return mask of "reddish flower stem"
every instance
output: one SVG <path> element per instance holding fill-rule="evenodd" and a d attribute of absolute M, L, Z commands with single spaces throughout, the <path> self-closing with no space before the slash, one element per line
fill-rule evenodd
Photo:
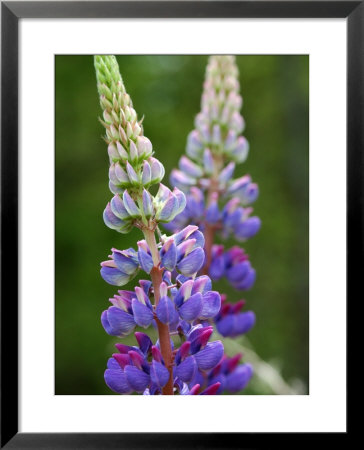
<path fill-rule="evenodd" d="M 169 379 L 166 385 L 162 389 L 162 395 L 173 395 L 173 355 L 170 341 L 169 326 L 163 323 L 155 316 L 159 336 L 159 340 L 162 357 L 169 372 Z M 143 232 L 152 255 L 154 266 L 151 272 L 151 276 L 154 292 L 155 306 L 157 306 L 160 298 L 160 286 L 162 282 L 162 270 L 160 267 L 160 259 L 154 232 L 145 228 Z"/>

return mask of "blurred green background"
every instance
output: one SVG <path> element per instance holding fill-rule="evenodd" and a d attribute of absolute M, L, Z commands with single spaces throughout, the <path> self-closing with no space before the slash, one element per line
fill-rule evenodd
<path fill-rule="evenodd" d="M 230 301 L 246 298 L 248 309 L 254 310 L 257 316 L 256 326 L 248 335 L 248 339 L 224 340 L 228 352 L 236 352 L 245 346 L 252 347 L 259 357 L 273 366 L 289 384 L 297 387 L 297 393 L 308 393 L 308 309 L 308 157 L 309 57 L 304 55 L 237 56 L 244 105 L 242 112 L 247 125 L 244 134 L 250 142 L 250 153 L 247 161 L 237 167 L 236 177 L 249 173 L 259 185 L 260 197 L 254 206 L 256 214 L 261 217 L 263 226 L 258 235 L 244 244 L 258 275 L 254 288 L 244 294 L 232 291 L 224 280 L 215 284 L 214 288 L 226 293 Z M 105 333 L 100 322 L 101 312 L 109 306 L 108 298 L 116 294 L 116 288 L 105 283 L 99 274 L 100 262 L 106 259 L 111 247 L 123 249 L 134 245 L 141 237 L 138 230 L 124 236 L 104 226 L 102 216 L 103 209 L 112 195 L 108 189 L 108 161 L 106 144 L 102 140 L 104 129 L 97 119 L 101 114 L 96 87 L 93 56 L 56 56 L 56 353 L 55 394 L 113 394 L 104 384 L 103 372 L 116 340 Z M 187 133 L 192 130 L 194 117 L 199 111 L 202 86 L 207 56 L 117 56 L 120 70 L 139 117 L 145 116 L 144 125 L 145 135 L 151 139 L 156 155 L 164 164 L 168 176 L 184 151 Z M 244 394 L 277 394 L 255 376 Z M 249 350 L 243 360 L 253 359 Z M 135 345 L 132 335 L 127 342 Z M 124 288 L 132 288 L 135 280 Z"/>

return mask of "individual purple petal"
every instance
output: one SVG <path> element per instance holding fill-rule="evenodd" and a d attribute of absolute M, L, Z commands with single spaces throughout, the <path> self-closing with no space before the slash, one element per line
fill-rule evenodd
<path fill-rule="evenodd" d="M 127 353 L 130 357 L 132 364 L 139 369 L 142 370 L 143 366 L 145 366 L 145 358 L 143 354 L 135 349 L 136 350 L 131 350 Z M 148 368 L 148 374 L 149 372 L 149 366 Z M 146 366 L 148 366 L 147 363 Z"/>
<path fill-rule="evenodd" d="M 245 161 L 247 158 L 249 150 L 249 144 L 245 137 L 241 136 L 240 135 L 237 142 L 237 146 L 232 150 L 231 154 L 234 158 L 237 163 L 241 163 Z"/>
<path fill-rule="evenodd" d="M 119 141 L 116 141 L 116 146 L 121 159 L 126 160 L 128 159 L 128 154 L 124 147 L 123 147 Z"/>
<path fill-rule="evenodd" d="M 147 253 L 141 248 L 139 246 L 138 253 L 138 257 L 141 268 L 147 273 L 150 273 L 154 265 L 153 261 L 152 256 Z"/>
<path fill-rule="evenodd" d="M 248 186 L 251 182 L 251 178 L 250 175 L 245 175 L 235 180 L 229 187 L 227 192 L 232 195 L 235 194 L 239 195 L 239 193 L 243 192 Z"/>
<path fill-rule="evenodd" d="M 208 387 L 203 391 L 202 391 L 200 395 L 213 395 L 217 394 L 218 391 L 221 385 L 221 384 L 219 381 Z"/>
<path fill-rule="evenodd" d="M 107 334 L 112 335 L 118 336 L 118 332 L 112 328 L 108 320 L 107 315 L 107 310 L 106 310 L 102 312 L 101 318 L 101 322 Z"/>
<path fill-rule="evenodd" d="M 151 349 L 152 353 L 152 355 L 153 359 L 157 361 L 157 362 L 161 362 L 163 358 L 162 357 L 160 350 L 157 346 L 153 345 Z"/>
<path fill-rule="evenodd" d="M 207 344 L 205 348 L 201 350 L 194 355 L 198 366 L 200 370 L 207 370 L 211 369 L 217 365 L 223 356 L 224 350 L 223 345 L 221 341 L 216 341 Z"/>
<path fill-rule="evenodd" d="M 217 389 L 215 393 L 216 395 L 221 394 L 222 394 L 225 388 L 225 378 L 226 378 L 224 374 L 219 373 L 217 376 L 215 376 L 209 380 L 210 386 L 212 386 L 216 384 L 216 383 L 220 383 L 220 385 L 218 389 Z"/>
<path fill-rule="evenodd" d="M 189 225 L 177 233 L 173 235 L 173 237 L 177 246 L 185 240 L 189 238 L 194 232 L 198 230 L 198 227 L 195 225 Z"/>
<path fill-rule="evenodd" d="M 126 368 L 124 367 L 131 364 L 131 359 L 129 355 L 128 354 L 124 354 L 116 353 L 112 355 L 114 359 L 122 369 Z"/>
<path fill-rule="evenodd" d="M 225 273 L 225 262 L 223 253 L 224 249 L 222 245 L 222 251 L 220 255 L 218 252 L 213 253 L 213 255 L 211 263 L 209 269 L 209 274 L 211 278 L 215 281 L 218 281 Z"/>
<path fill-rule="evenodd" d="M 115 360 L 114 355 L 113 357 L 108 359 L 107 364 L 107 368 L 109 369 L 116 370 L 120 370 L 120 364 Z"/>
<path fill-rule="evenodd" d="M 146 328 L 152 323 L 153 319 L 153 313 L 150 308 L 141 303 L 137 299 L 133 299 L 132 303 L 132 307 L 134 318 L 136 324 L 142 327 Z"/>
<path fill-rule="evenodd" d="M 202 297 L 201 293 L 196 293 L 187 299 L 182 305 L 179 309 L 178 312 L 180 316 L 183 320 L 190 321 L 196 320 L 199 316 L 201 312 L 203 304 L 202 301 Z"/>
<path fill-rule="evenodd" d="M 172 271 L 174 270 L 177 262 L 177 249 L 173 239 L 169 239 L 163 246 L 160 252 L 161 258 L 161 267 L 164 267 L 169 270 Z"/>
<path fill-rule="evenodd" d="M 199 325 L 201 326 L 195 328 L 190 334 L 188 338 L 188 339 L 191 343 L 190 350 L 191 354 L 195 354 L 197 352 L 207 343 L 209 338 L 213 332 L 213 328 L 212 326 L 206 327 L 202 327 L 202 325 Z"/>
<path fill-rule="evenodd" d="M 150 367 L 150 375 L 152 382 L 158 386 L 159 388 L 163 388 L 165 386 L 169 379 L 169 372 L 167 368 L 160 362 L 153 360 Z"/>
<path fill-rule="evenodd" d="M 178 262 L 182 260 L 181 259 L 188 255 L 195 247 L 196 242 L 195 239 L 187 239 L 177 246 L 177 260 Z"/>
<path fill-rule="evenodd" d="M 244 261 L 241 263 L 237 263 L 239 264 L 234 265 L 226 271 L 226 276 L 230 282 L 238 282 L 244 279 L 244 278 L 248 273 L 251 268 L 251 265 L 249 261 Z"/>
<path fill-rule="evenodd" d="M 242 196 L 241 197 L 242 202 L 243 200 L 243 204 L 250 204 L 254 202 L 258 197 L 259 193 L 259 189 L 257 184 L 255 183 L 250 183 L 245 190 Z"/>
<path fill-rule="evenodd" d="M 205 258 L 205 254 L 202 248 L 198 247 L 190 253 L 178 263 L 177 268 L 183 275 L 187 276 L 191 276 L 198 272 L 204 263 Z"/>
<path fill-rule="evenodd" d="M 149 186 L 151 182 L 151 170 L 150 166 L 147 161 L 144 161 L 143 165 L 142 178 L 142 182 L 143 186 Z"/>
<path fill-rule="evenodd" d="M 137 185 L 141 184 L 138 176 L 131 164 L 127 161 L 126 166 L 128 176 L 132 184 Z"/>
<path fill-rule="evenodd" d="M 170 194 L 167 200 L 157 215 L 158 220 L 161 222 L 167 222 L 173 219 L 175 211 L 178 209 L 178 205 L 179 205 L 177 198 L 170 191 Z"/>
<path fill-rule="evenodd" d="M 231 150 L 236 147 L 237 143 L 237 133 L 233 130 L 229 130 L 226 138 L 224 144 L 224 146 L 226 150 Z"/>
<path fill-rule="evenodd" d="M 195 359 L 193 356 L 188 356 L 187 358 L 178 365 L 177 366 L 175 372 L 176 376 L 182 380 L 182 381 L 187 382 L 191 381 L 193 378 L 197 369 L 197 367 Z"/>
<path fill-rule="evenodd" d="M 202 150 L 203 146 L 201 139 L 197 130 L 194 130 L 189 133 L 187 140 L 186 152 L 190 157 L 195 158 L 199 153 Z"/>
<path fill-rule="evenodd" d="M 105 382 L 108 387 L 115 392 L 121 394 L 130 394 L 133 390 L 127 381 L 127 378 L 124 372 L 120 368 L 116 370 L 106 369 L 104 376 Z"/>
<path fill-rule="evenodd" d="M 234 287 L 239 290 L 248 290 L 254 285 L 256 277 L 256 273 L 255 269 L 252 268 L 245 277 L 244 279 L 239 282 L 235 283 L 234 282 Z"/>
<path fill-rule="evenodd" d="M 259 230 L 261 226 L 261 222 L 259 218 L 255 216 L 249 218 L 242 222 L 237 225 L 234 230 L 236 237 L 240 239 L 247 239 L 253 237 Z"/>
<path fill-rule="evenodd" d="M 147 296 L 149 295 L 150 288 L 152 287 L 152 282 L 149 280 L 139 280 L 139 283 L 141 287 Z"/>
<path fill-rule="evenodd" d="M 152 309 L 152 305 L 148 296 L 144 290 L 140 287 L 136 286 L 138 287 L 135 287 L 135 293 L 139 302 L 147 306 L 151 309 Z"/>
<path fill-rule="evenodd" d="M 215 291 L 210 291 L 206 293 L 205 293 L 202 298 L 202 309 L 199 315 L 200 319 L 205 319 L 212 318 L 216 316 L 220 310 L 221 306 L 221 297 L 219 293 Z"/>
<path fill-rule="evenodd" d="M 254 326 L 256 319 L 254 312 L 250 311 L 246 311 L 248 312 L 240 313 L 233 316 L 235 316 L 234 332 L 235 336 L 247 333 Z"/>
<path fill-rule="evenodd" d="M 127 174 L 123 168 L 121 166 L 119 162 L 117 162 L 114 169 L 116 178 L 117 178 L 116 182 L 112 179 L 109 171 L 109 175 L 112 182 L 117 185 L 121 184 L 123 186 L 129 185 L 130 184 L 130 180 Z"/>
<path fill-rule="evenodd" d="M 134 333 L 138 343 L 140 349 L 144 355 L 147 355 L 151 349 L 153 344 L 149 336 L 144 333 L 140 332 L 136 332 Z"/>
<path fill-rule="evenodd" d="M 125 255 L 124 252 L 114 249 L 113 250 L 113 260 L 114 260 L 117 267 L 121 271 L 129 275 L 133 274 L 138 269 L 139 265 L 131 258 Z"/>
<path fill-rule="evenodd" d="M 202 170 L 197 164 L 193 163 L 190 159 L 185 156 L 182 156 L 179 161 L 179 167 L 181 171 L 192 177 L 198 178 L 202 176 L 203 175 L 203 171 Z"/>
<path fill-rule="evenodd" d="M 176 354 L 175 358 L 175 362 L 178 366 L 180 364 L 181 360 L 185 359 L 189 354 L 191 343 L 190 341 L 186 341 L 182 343 Z"/>
<path fill-rule="evenodd" d="M 126 189 L 123 194 L 123 201 L 124 205 L 130 216 L 130 217 L 135 218 L 140 218 L 141 216 L 139 209 L 132 198 L 127 191 Z"/>
<path fill-rule="evenodd" d="M 100 272 L 103 279 L 108 283 L 112 285 L 121 286 L 122 286 L 130 281 L 131 277 L 123 272 L 121 272 L 118 268 L 109 266 L 110 265 L 102 265 Z"/>
<path fill-rule="evenodd" d="M 210 278 L 206 275 L 202 275 L 196 278 L 195 278 L 192 289 L 191 293 L 194 294 L 199 291 L 201 294 L 207 293 L 206 292 L 210 291 L 212 286 Z"/>
<path fill-rule="evenodd" d="M 155 183 L 159 182 L 163 179 L 165 172 L 164 166 L 163 165 L 160 161 L 153 157 L 150 157 L 148 161 L 151 167 L 151 174 L 152 182 Z"/>
<path fill-rule="evenodd" d="M 160 299 L 156 308 L 156 314 L 158 318 L 162 323 L 167 324 L 168 324 L 174 320 L 175 316 L 175 308 L 173 303 L 169 297 L 165 296 L 161 298 Z"/>
<path fill-rule="evenodd" d="M 245 388 L 251 378 L 253 374 L 253 367 L 249 364 L 241 365 L 230 374 L 226 375 L 225 389 L 231 393 L 235 393 Z"/>
<path fill-rule="evenodd" d="M 118 187 L 115 185 L 110 181 L 109 182 L 109 188 L 112 193 L 116 195 L 117 194 L 123 194 L 124 190 L 123 188 L 119 187 Z"/>
<path fill-rule="evenodd" d="M 112 211 L 110 203 L 108 203 L 104 211 L 103 216 L 104 222 L 109 228 L 117 230 L 125 225 L 125 222 L 115 215 Z"/>
<path fill-rule="evenodd" d="M 130 139 L 129 140 L 129 157 L 130 161 L 134 164 L 137 162 L 138 156 L 138 150 L 134 142 Z M 130 127 L 130 124 L 129 125 Z"/>
<path fill-rule="evenodd" d="M 138 152 L 138 156 L 141 158 L 142 157 L 147 157 L 152 154 L 152 144 L 150 140 L 147 137 L 143 136 L 138 136 L 137 139 L 136 144 Z"/>
<path fill-rule="evenodd" d="M 214 163 L 211 151 L 209 149 L 205 149 L 203 156 L 203 160 L 205 172 L 210 175 L 211 174 L 213 173 L 214 167 Z"/>
<path fill-rule="evenodd" d="M 186 205 L 186 198 L 185 194 L 176 187 L 173 190 L 173 194 L 174 194 L 178 202 L 178 206 L 176 210 L 176 214 L 179 214 L 185 209 Z"/>
<path fill-rule="evenodd" d="M 209 206 L 206 211 L 206 217 L 205 215 L 206 221 L 210 224 L 214 224 L 218 222 L 220 218 L 220 214 L 218 206 L 217 201 L 218 200 L 214 199 Z"/>
<path fill-rule="evenodd" d="M 101 317 L 102 324 L 104 327 L 106 332 L 111 335 L 116 336 L 126 335 L 131 333 L 134 329 L 136 325 L 134 319 L 132 315 L 114 306 L 108 308 L 108 310 L 104 311 Z"/>
<path fill-rule="evenodd" d="M 112 184 L 113 183 L 115 185 L 119 185 L 120 183 L 120 181 L 116 175 L 115 170 L 115 165 L 114 163 L 110 165 L 109 172 L 109 178 Z"/>
<path fill-rule="evenodd" d="M 190 234 L 189 239 L 193 239 L 197 242 L 195 242 L 195 247 L 199 247 L 204 248 L 205 242 L 204 236 L 202 232 L 200 232 L 197 228 L 197 230 Z"/>
<path fill-rule="evenodd" d="M 232 335 L 234 331 L 234 327 L 235 319 L 233 314 L 228 314 L 217 321 L 216 324 L 217 331 L 224 337 L 227 337 Z"/>
<path fill-rule="evenodd" d="M 191 292 L 194 284 L 194 280 L 188 280 L 184 282 L 183 283 L 178 291 L 176 297 L 175 295 L 174 301 L 177 307 L 180 307 L 183 303 L 186 300 L 191 296 Z"/>
<path fill-rule="evenodd" d="M 184 173 L 179 170 L 175 169 L 173 169 L 170 176 L 170 181 L 171 185 L 177 187 L 182 190 L 185 190 L 195 185 L 197 181 L 193 178 Z"/>
<path fill-rule="evenodd" d="M 125 369 L 126 378 L 128 383 L 131 387 L 131 388 L 137 392 L 142 392 L 146 389 L 150 382 L 150 376 L 143 371 L 133 366 L 126 366 Z"/>
<path fill-rule="evenodd" d="M 188 395 L 198 395 L 198 392 L 200 388 L 200 384 L 195 384 L 190 390 Z"/>
<path fill-rule="evenodd" d="M 110 203 L 112 212 L 118 217 L 123 220 L 130 218 L 129 214 L 124 206 L 123 202 L 120 197 L 119 195 L 115 195 L 112 199 Z"/>
<path fill-rule="evenodd" d="M 151 196 L 147 190 L 143 189 L 143 194 L 142 198 L 143 204 L 143 211 L 146 218 L 148 219 L 153 216 L 154 212 L 154 209 Z"/>
<path fill-rule="evenodd" d="M 123 344 L 119 343 L 116 343 L 115 346 L 120 353 L 123 354 L 128 354 L 129 351 L 134 349 L 137 347 L 130 346 Z"/>
<path fill-rule="evenodd" d="M 120 159 L 120 155 L 117 150 L 115 146 L 113 144 L 109 144 L 108 149 L 108 153 L 110 160 L 110 162 L 116 162 Z"/>
<path fill-rule="evenodd" d="M 230 180 L 233 175 L 235 168 L 235 164 L 234 162 L 230 162 L 220 173 L 218 178 L 220 183 L 226 183 Z"/>

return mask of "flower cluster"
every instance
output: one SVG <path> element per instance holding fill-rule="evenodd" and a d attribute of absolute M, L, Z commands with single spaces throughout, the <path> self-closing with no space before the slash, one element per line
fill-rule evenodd
<path fill-rule="evenodd" d="M 107 226 L 121 233 L 128 233 L 134 225 L 140 228 L 147 227 L 156 227 L 157 223 L 170 221 L 185 208 L 185 197 L 177 188 L 172 192 L 166 186 L 160 185 L 159 191 L 155 197 L 150 194 L 148 190 L 152 185 L 160 183 L 165 173 L 164 165 L 153 156 L 152 142 L 143 134 L 142 120 L 139 121 L 130 97 L 126 92 L 115 56 L 99 55 L 95 57 L 95 65 L 98 91 L 100 96 L 100 104 L 103 111 L 103 119 L 99 119 L 106 129 L 105 141 L 108 145 L 108 151 L 110 163 L 109 172 L 109 188 L 115 195 L 104 211 L 104 220 Z"/>
<path fill-rule="evenodd" d="M 249 290 L 255 282 L 256 274 L 243 250 L 236 247 L 226 251 L 222 245 L 213 245 L 216 236 L 224 240 L 231 237 L 240 242 L 244 242 L 253 237 L 259 231 L 261 224 L 260 218 L 254 215 L 251 204 L 257 200 L 259 193 L 258 185 L 253 182 L 250 174 L 233 179 L 237 163 L 244 162 L 247 158 L 249 146 L 245 137 L 240 135 L 246 126 L 240 112 L 242 99 L 239 93 L 238 70 L 233 56 L 211 56 L 207 68 L 201 104 L 201 112 L 196 116 L 194 129 L 187 139 L 186 154 L 179 159 L 179 168 L 172 171 L 170 178 L 171 184 L 186 194 L 186 208 L 165 226 L 167 230 L 174 232 L 183 228 L 188 224 L 196 224 L 208 239 L 209 245 L 205 248 L 206 254 L 204 273 L 208 273 L 214 281 L 225 277 L 236 290 Z"/>
<path fill-rule="evenodd" d="M 216 282 L 224 276 L 225 276 L 232 286 L 237 290 L 249 290 L 253 285 L 255 281 L 256 275 L 255 269 L 251 267 L 251 264 L 248 256 L 242 248 L 235 246 L 226 251 L 223 245 L 212 245 L 212 260 L 208 272 L 211 278 Z"/>
<path fill-rule="evenodd" d="M 221 295 L 221 308 L 218 314 L 214 318 L 215 325 L 219 333 L 224 337 L 235 337 L 247 333 L 255 325 L 255 315 L 253 311 L 241 312 L 241 310 L 245 305 L 245 301 L 241 300 L 233 304 L 226 302 L 226 295 Z"/>
<path fill-rule="evenodd" d="M 160 267 L 171 271 L 175 270 L 188 277 L 197 273 L 204 263 L 205 255 L 203 250 L 204 244 L 204 239 L 203 234 L 199 231 L 197 226 L 192 225 L 169 237 L 162 236 L 161 241 L 157 246 L 160 263 Z M 118 250 L 113 248 L 108 260 L 101 263 L 101 274 L 105 281 L 112 285 L 121 286 L 130 281 L 138 272 L 140 268 L 149 275 L 154 266 L 152 254 L 150 249 L 146 240 L 142 240 L 138 242 L 138 252 L 132 248 L 125 250 Z"/>
<path fill-rule="evenodd" d="M 145 333 L 136 332 L 135 336 L 139 347 L 120 344 L 115 345 L 118 351 L 108 361 L 104 376 L 106 384 L 114 391 L 120 394 L 129 394 L 136 392 L 146 395 L 157 395 L 162 393 L 163 387 L 168 383 L 169 373 L 167 369 L 158 344 L 154 345 L 149 337 Z M 223 347 L 221 341 L 208 342 L 210 333 L 201 326 L 197 326 L 190 332 L 186 340 L 177 351 L 175 357 L 176 365 L 174 369 L 173 388 L 174 392 L 183 395 L 194 395 L 198 393 L 205 395 L 216 394 L 221 386 L 221 382 L 210 383 L 205 390 L 200 391 L 200 383 L 186 383 L 198 374 L 203 374 L 218 366 L 223 357 Z"/>
<path fill-rule="evenodd" d="M 186 154 L 180 158 L 177 169 L 173 170 L 170 177 L 171 184 L 186 194 L 186 208 L 168 223 L 164 225 L 167 230 L 174 232 L 184 228 L 187 224 L 197 225 L 206 238 L 205 263 L 200 273 L 209 275 L 215 282 L 225 277 L 235 290 L 248 290 L 255 284 L 256 272 L 243 248 L 236 246 L 226 250 L 224 245 L 215 243 L 215 237 L 223 240 L 233 237 L 236 241 L 244 242 L 256 235 L 261 226 L 260 218 L 254 215 L 252 205 L 259 196 L 258 186 L 248 174 L 234 178 L 236 165 L 245 161 L 249 151 L 249 145 L 245 137 L 241 135 L 245 127 L 245 122 L 240 113 L 242 98 L 239 93 L 238 71 L 234 56 L 211 56 L 207 67 L 200 112 L 195 119 L 195 128 L 187 138 Z M 197 371 L 190 387 L 198 384 L 203 387 L 214 386 L 219 382 L 216 394 L 226 390 L 232 393 L 244 388 L 252 375 L 252 368 L 248 364 L 237 366 L 240 355 L 231 359 L 225 357 L 212 371 L 201 374 Z M 221 336 L 233 338 L 248 332 L 255 325 L 255 316 L 252 311 L 240 312 L 245 302 L 241 301 L 234 304 L 227 303 L 224 295 L 220 312 L 212 319 L 203 323 L 213 323 Z"/>
<path fill-rule="evenodd" d="M 102 313 L 101 320 L 105 330 L 109 335 L 122 337 L 129 334 L 138 326 L 148 328 L 156 318 L 162 323 L 169 326 L 170 331 L 175 331 L 181 325 L 181 321 L 191 323 L 214 318 L 220 312 L 221 304 L 221 297 L 219 293 L 211 290 L 211 280 L 206 275 L 195 278 L 189 278 L 185 281 L 185 277 L 177 276 L 176 282 L 172 284 L 171 272 L 165 271 L 163 275 L 163 280 L 159 287 L 159 302 L 155 307 L 150 300 L 156 296 L 151 282 L 147 280 L 139 280 L 140 286 L 135 287 L 134 291 L 119 290 L 110 301 L 112 305 Z"/>
<path fill-rule="evenodd" d="M 101 105 L 110 161 L 109 186 L 114 195 L 104 211 L 104 222 L 108 227 L 122 233 L 127 233 L 134 227 L 138 227 L 145 237 L 137 243 L 137 249 L 119 250 L 113 247 L 108 260 L 101 263 L 101 275 L 108 284 L 120 287 L 130 282 L 141 270 L 150 276 L 150 280 L 139 280 L 139 285 L 132 290 L 120 290 L 110 301 L 112 305 L 100 315 L 102 324 L 107 334 L 121 338 L 135 331 L 138 347 L 116 343 L 117 352 L 109 359 L 105 373 L 105 383 L 114 391 L 120 394 L 141 393 L 148 395 L 197 395 L 212 395 L 221 393 L 224 388 L 233 393 L 235 367 L 226 363 L 220 364 L 225 359 L 222 341 L 209 341 L 213 331 L 211 323 L 221 315 L 221 296 L 217 291 L 213 291 L 210 277 L 206 274 L 198 274 L 205 263 L 205 237 L 196 225 L 190 223 L 177 230 L 170 236 L 160 234 L 158 224 L 170 222 L 184 211 L 186 204 L 185 194 L 177 187 L 172 191 L 160 183 L 164 175 L 164 167 L 153 155 L 151 142 L 143 135 L 143 129 L 124 86 L 115 57 L 111 56 L 95 56 L 95 65 Z M 138 327 L 146 328 L 153 326 L 158 330 L 158 341 L 154 344 L 148 335 L 134 330 Z M 234 266 L 241 264 L 238 256 L 232 255 L 230 263 L 226 260 L 224 270 L 233 276 Z M 159 183 L 159 189 L 154 197 L 148 190 L 154 183 Z M 230 122 L 234 119 L 239 133 L 238 115 L 234 115 L 235 119 L 228 114 Z M 173 343 L 171 336 L 175 336 L 179 343 Z M 249 376 L 245 374 L 242 379 L 248 380 Z M 237 101 L 230 95 L 230 102 Z"/>

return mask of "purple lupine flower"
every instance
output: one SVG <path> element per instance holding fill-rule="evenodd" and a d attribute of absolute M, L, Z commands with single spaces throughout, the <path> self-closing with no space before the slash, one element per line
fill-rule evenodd
<path fill-rule="evenodd" d="M 212 261 L 209 270 L 210 277 L 214 280 L 218 280 L 225 276 L 233 287 L 238 290 L 247 290 L 251 288 L 255 282 L 256 274 L 255 270 L 251 266 L 248 256 L 242 248 L 235 246 L 227 251 L 226 252 L 223 245 L 214 245 L 212 248 Z"/>
<path fill-rule="evenodd" d="M 261 224 L 259 217 L 249 217 L 252 211 L 252 208 L 242 208 L 239 204 L 239 198 L 232 198 L 225 206 L 222 213 L 223 229 L 223 234 L 226 238 L 230 233 L 234 235 L 237 240 L 244 241 L 254 236 L 259 231 Z"/>
<path fill-rule="evenodd" d="M 211 319 L 219 313 L 221 305 L 221 298 L 218 292 L 209 290 L 211 282 L 208 276 L 202 276 L 195 279 L 188 279 L 181 284 L 179 288 L 172 288 L 170 296 L 167 293 L 167 284 L 162 282 L 160 288 L 160 299 L 156 309 L 156 315 L 162 323 L 168 324 L 172 324 L 177 327 L 180 319 L 186 322 L 192 322 L 198 319 L 203 320 Z"/>
<path fill-rule="evenodd" d="M 109 255 L 110 260 L 101 263 L 101 275 L 105 281 L 112 285 L 121 286 L 127 283 L 134 278 L 137 273 L 139 269 L 139 265 L 138 256 L 137 252 L 131 248 L 130 249 L 121 251 L 113 248 L 111 256 Z"/>
<path fill-rule="evenodd" d="M 221 394 L 224 390 L 232 394 L 240 391 L 244 389 L 250 380 L 253 374 L 253 367 L 248 363 L 238 365 L 242 355 L 239 354 L 231 358 L 230 358 L 225 355 L 217 366 L 208 374 L 208 378 L 206 384 L 209 386 L 213 386 L 218 382 L 220 383 L 220 387 L 216 393 Z"/>
<path fill-rule="evenodd" d="M 148 296 L 149 288 L 147 292 L 143 288 L 143 280 L 141 280 L 141 287 L 136 287 L 134 291 L 119 290 L 117 295 L 110 299 L 110 301 L 113 305 L 103 312 L 101 318 L 102 325 L 107 333 L 114 336 L 124 336 L 131 333 L 137 325 L 146 328 L 150 326 L 154 319 L 153 310 L 152 305 Z"/>
<path fill-rule="evenodd" d="M 214 319 L 218 333 L 225 337 L 236 337 L 244 334 L 251 330 L 255 323 L 255 315 L 253 311 L 241 312 L 241 310 L 245 305 L 245 301 L 241 300 L 234 304 L 226 302 L 226 295 L 221 295 L 222 305 L 218 315 Z"/>
<path fill-rule="evenodd" d="M 202 325 L 198 325 L 191 328 L 187 335 L 187 340 L 182 344 L 175 357 L 175 375 L 184 382 L 189 382 L 194 379 L 197 372 L 202 370 L 203 371 L 210 370 L 218 364 L 223 356 L 224 349 L 221 341 L 208 342 L 209 339 L 213 331 L 213 327 L 203 327 Z"/>
<path fill-rule="evenodd" d="M 112 355 L 108 362 L 107 368 L 104 375 L 105 381 L 109 388 L 120 394 L 129 394 L 135 392 L 143 393 L 147 388 L 154 393 L 159 392 L 167 382 L 169 378 L 169 373 L 165 365 L 159 349 L 153 345 L 149 337 L 143 333 L 136 332 L 135 335 L 140 347 L 128 346 L 119 343 L 115 345 L 119 352 Z"/>

